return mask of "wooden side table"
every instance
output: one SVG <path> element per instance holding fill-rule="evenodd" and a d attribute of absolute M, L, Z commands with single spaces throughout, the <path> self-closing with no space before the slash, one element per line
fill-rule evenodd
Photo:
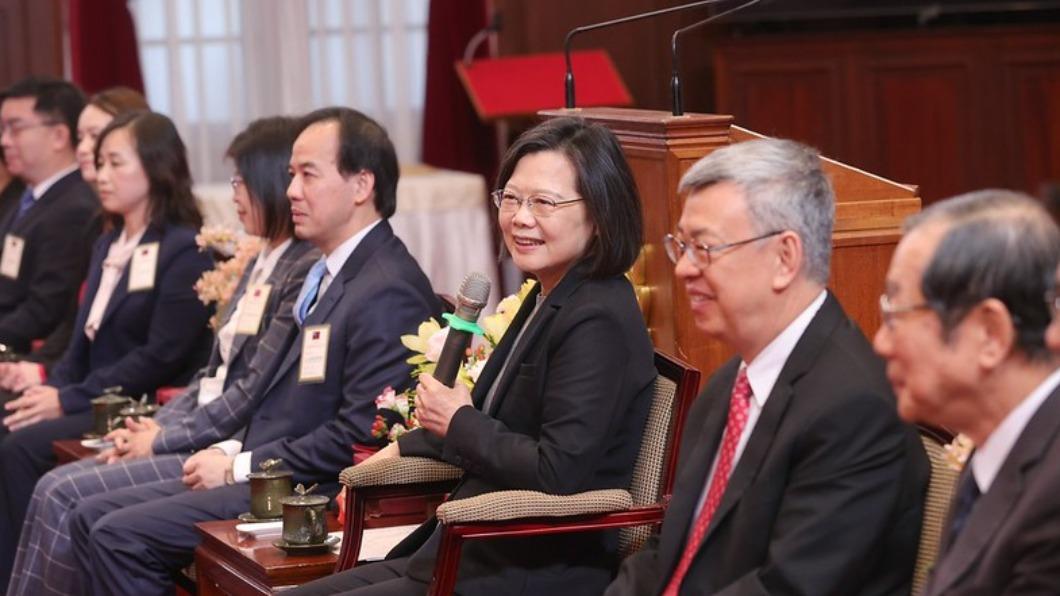
<path fill-rule="evenodd" d="M 52 442 L 53 452 L 58 460 L 58 464 L 61 465 L 82 459 L 88 457 L 94 456 L 97 452 L 81 445 L 81 439 L 70 439 L 68 440 L 58 440 Z"/>
<path fill-rule="evenodd" d="M 280 538 L 278 533 L 258 539 L 241 535 L 236 531 L 237 519 L 196 524 L 204 540 L 194 553 L 198 596 L 248 596 L 271 595 L 282 589 L 297 586 L 330 574 L 334 571 L 337 555 L 328 552 L 316 555 L 290 556 L 271 544 Z M 328 532 L 341 529 L 334 515 L 328 513 Z"/>

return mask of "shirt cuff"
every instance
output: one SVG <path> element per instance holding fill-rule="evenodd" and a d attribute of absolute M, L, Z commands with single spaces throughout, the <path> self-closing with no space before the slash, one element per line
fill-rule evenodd
<path fill-rule="evenodd" d="M 233 478 L 236 483 L 246 483 L 248 480 L 248 476 L 251 470 L 252 455 L 251 451 L 236 454 L 233 464 Z"/>
<path fill-rule="evenodd" d="M 241 441 L 235 440 L 225 440 L 211 445 L 210 448 L 214 448 L 220 450 L 230 457 L 236 457 L 242 450 L 242 445 Z"/>

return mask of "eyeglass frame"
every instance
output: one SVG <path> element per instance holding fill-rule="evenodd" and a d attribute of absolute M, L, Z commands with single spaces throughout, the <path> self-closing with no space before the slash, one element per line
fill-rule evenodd
<path fill-rule="evenodd" d="M 233 190 L 237 189 L 240 186 L 246 186 L 245 180 L 242 176 L 238 175 L 234 175 L 229 178 L 229 184 Z"/>
<path fill-rule="evenodd" d="M 878 303 L 879 311 L 881 319 L 881 323 L 889 329 L 893 329 L 895 321 L 903 315 L 921 311 L 936 311 L 935 307 L 926 301 L 910 305 L 902 306 L 894 306 L 891 302 L 890 298 L 885 292 L 879 296 Z"/>
<path fill-rule="evenodd" d="M 720 251 L 745 245 L 781 234 L 787 230 L 776 230 L 771 232 L 748 239 L 714 245 L 710 245 L 690 240 L 686 242 L 672 233 L 666 234 L 663 239 L 663 245 L 668 258 L 676 266 L 682 257 L 687 256 L 692 264 L 701 269 L 711 266 L 714 254 Z M 698 249 L 704 251 L 707 256 L 707 262 L 702 264 L 692 251 Z M 671 254 L 672 243 L 676 243 L 679 250 L 677 255 Z"/>
<path fill-rule="evenodd" d="M 531 215 L 537 218 L 547 218 L 554 214 L 559 207 L 586 200 L 581 197 L 573 199 L 562 199 L 558 200 L 546 194 L 540 193 L 533 193 L 526 197 L 521 197 L 504 189 L 497 189 L 489 193 L 499 212 L 515 214 L 521 210 L 525 204 Z M 513 209 L 506 209 L 502 204 L 506 193 L 517 201 L 517 206 Z M 544 213 L 538 213 L 533 209 L 535 204 L 548 206 L 548 211 Z"/>
<path fill-rule="evenodd" d="M 1060 313 L 1060 293 L 1056 287 L 1045 291 L 1043 298 L 1049 311 L 1050 309 L 1051 318 L 1057 318 Z"/>
<path fill-rule="evenodd" d="M 8 132 L 12 138 L 19 136 L 23 132 L 30 129 L 56 126 L 63 123 L 51 120 L 46 120 L 40 122 L 23 124 L 21 121 L 15 123 L 17 126 L 9 124 L 7 125 L 0 123 L 0 136 Z"/>

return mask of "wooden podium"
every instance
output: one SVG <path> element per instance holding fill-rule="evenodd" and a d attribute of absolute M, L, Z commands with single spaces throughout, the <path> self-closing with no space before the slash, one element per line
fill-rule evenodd
<path fill-rule="evenodd" d="M 660 349 L 686 360 L 702 370 L 704 380 L 733 354 L 722 343 L 705 338 L 696 330 L 682 286 L 674 280 L 673 267 L 661 246 L 662 237 L 675 229 L 683 205 L 676 193 L 680 177 L 696 160 L 722 146 L 761 137 L 754 132 L 734 126 L 732 116 L 703 114 L 672 115 L 668 112 L 619 108 L 580 108 L 540 111 L 542 118 L 577 116 L 606 125 L 618 136 L 642 197 L 645 220 L 645 246 L 640 260 L 631 272 L 654 343 Z M 846 310 L 870 339 L 879 325 L 878 298 L 882 292 L 885 274 L 905 217 L 921 209 L 916 187 L 899 184 L 826 158 L 825 167 L 835 187 L 837 199 L 830 286 Z"/>

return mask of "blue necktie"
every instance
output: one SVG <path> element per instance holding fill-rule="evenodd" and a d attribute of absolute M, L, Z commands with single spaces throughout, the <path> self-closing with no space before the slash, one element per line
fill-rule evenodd
<path fill-rule="evenodd" d="M 23 217 L 23 216 L 35 203 L 33 191 L 28 186 L 20 198 L 18 210 L 14 219 L 16 222 Z"/>
<path fill-rule="evenodd" d="M 953 503 L 954 514 L 951 520 L 948 541 L 951 546 L 965 526 L 975 503 L 981 494 L 973 472 L 969 469 L 967 474 L 960 480 Z"/>
<path fill-rule="evenodd" d="M 307 274 L 300 293 L 298 300 L 294 306 L 293 315 L 299 326 L 303 324 L 311 307 L 316 301 L 322 280 L 327 270 L 325 260 L 320 260 L 314 264 Z"/>

